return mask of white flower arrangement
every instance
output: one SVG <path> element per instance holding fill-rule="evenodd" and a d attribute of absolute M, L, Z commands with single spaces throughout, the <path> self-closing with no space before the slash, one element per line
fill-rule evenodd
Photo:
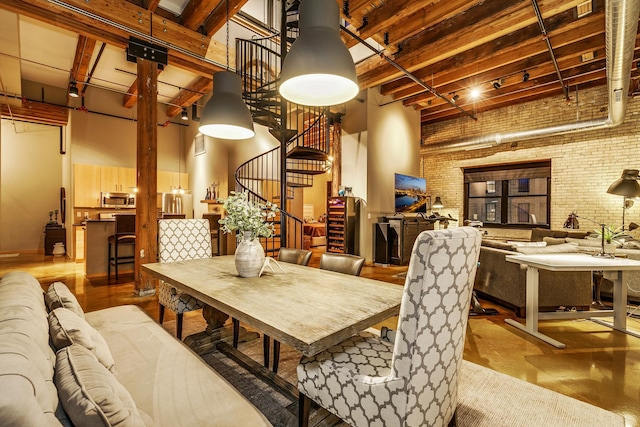
<path fill-rule="evenodd" d="M 223 205 L 227 215 L 218 221 L 222 225 L 221 230 L 225 233 L 230 233 L 234 231 L 239 231 L 238 235 L 242 237 L 245 232 L 250 232 L 253 240 L 258 237 L 271 237 L 273 233 L 274 225 L 266 221 L 276 216 L 278 209 L 275 204 L 268 202 L 264 204 L 258 204 L 248 201 L 248 192 L 237 192 L 231 191 L 230 196 L 226 199 L 218 199 Z"/>

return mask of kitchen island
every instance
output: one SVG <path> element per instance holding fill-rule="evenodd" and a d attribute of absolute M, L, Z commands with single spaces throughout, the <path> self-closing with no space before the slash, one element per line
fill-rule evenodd
<path fill-rule="evenodd" d="M 108 269 L 108 237 L 114 234 L 115 230 L 115 220 L 111 218 L 106 219 L 90 219 L 86 220 L 86 247 L 85 274 L 87 278 L 106 276 Z M 128 273 L 132 272 L 134 268 L 134 263 L 129 264 L 123 264 L 123 267 L 119 268 L 119 273 Z M 120 250 L 122 255 L 134 255 L 132 246 L 122 246 Z"/>

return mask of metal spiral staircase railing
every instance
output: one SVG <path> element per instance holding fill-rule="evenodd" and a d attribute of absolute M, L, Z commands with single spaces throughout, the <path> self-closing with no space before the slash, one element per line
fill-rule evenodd
<path fill-rule="evenodd" d="M 281 61 L 280 35 L 270 37 L 248 40 L 236 39 L 236 64 L 243 86 L 243 97 L 252 114 L 254 122 L 267 126 L 271 134 L 280 141 L 280 146 L 249 160 L 240 166 L 235 173 L 236 187 L 238 191 L 246 190 L 251 200 L 260 203 L 271 202 L 277 204 L 281 212 L 274 220 L 275 230 L 274 237 L 261 240 L 268 255 L 275 255 L 280 247 L 303 247 L 303 220 L 290 213 L 291 202 L 296 196 L 296 188 L 313 186 L 313 175 L 324 173 L 332 166 L 328 156 L 331 140 L 329 110 L 324 107 L 310 107 L 289 103 L 281 98 L 277 90 Z M 297 32 L 297 24 L 288 26 L 287 40 L 294 39 Z M 281 191 L 286 188 L 285 197 L 281 197 Z M 284 162 L 285 170 L 280 169 Z M 286 186 L 281 185 L 284 178 Z"/>

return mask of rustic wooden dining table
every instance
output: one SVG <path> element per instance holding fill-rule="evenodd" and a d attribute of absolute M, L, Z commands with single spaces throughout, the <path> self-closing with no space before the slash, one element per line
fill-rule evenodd
<path fill-rule="evenodd" d="M 275 340 L 293 347 L 306 356 L 312 356 L 380 322 L 398 314 L 404 287 L 394 284 L 288 263 L 279 263 L 280 268 L 266 269 L 261 277 L 241 278 L 236 271 L 233 256 L 221 256 L 203 259 L 174 262 L 143 264 L 142 269 L 151 275 L 172 285 L 181 291 L 189 293 L 215 309 L 266 334 Z"/>

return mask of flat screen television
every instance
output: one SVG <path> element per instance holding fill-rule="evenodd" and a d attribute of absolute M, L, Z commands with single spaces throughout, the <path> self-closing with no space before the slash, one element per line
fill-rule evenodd
<path fill-rule="evenodd" d="M 425 178 L 418 177 L 395 173 L 395 213 L 426 213 L 428 201 L 426 190 L 427 182 Z"/>

